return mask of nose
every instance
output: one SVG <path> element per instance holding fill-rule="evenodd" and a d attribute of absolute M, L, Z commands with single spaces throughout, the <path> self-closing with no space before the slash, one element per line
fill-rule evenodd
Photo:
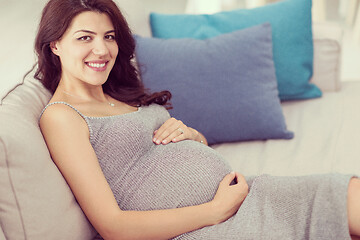
<path fill-rule="evenodd" d="M 99 40 L 94 41 L 94 45 L 92 51 L 95 55 L 103 56 L 108 54 L 109 52 L 108 46 L 107 45 L 105 41 L 101 39 L 97 39 Z"/>

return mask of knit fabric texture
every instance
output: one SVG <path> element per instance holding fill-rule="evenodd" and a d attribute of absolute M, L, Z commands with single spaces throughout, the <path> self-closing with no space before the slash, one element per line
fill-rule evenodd
<path fill-rule="evenodd" d="M 111 188 L 119 206 L 123 210 L 148 210 L 178 208 L 205 203 L 212 200 L 223 177 L 231 171 L 231 167 L 222 156 L 210 147 L 195 141 L 189 140 L 163 145 L 155 145 L 152 140 L 154 130 L 158 129 L 170 116 L 165 108 L 156 104 L 139 107 L 138 111 L 126 114 L 107 117 L 89 117 L 82 114 L 69 104 L 62 102 L 54 102 L 65 104 L 77 111 L 85 120 L 89 127 L 91 143 L 94 149 L 103 172 Z M 210 239 L 219 240 L 240 239 L 312 239 L 321 240 L 350 239 L 347 216 L 347 189 L 351 175 L 332 174 L 295 177 L 279 177 L 266 175 L 246 177 L 250 190 L 248 195 L 235 215 L 223 223 L 207 227 L 178 236 L 173 239 Z"/>

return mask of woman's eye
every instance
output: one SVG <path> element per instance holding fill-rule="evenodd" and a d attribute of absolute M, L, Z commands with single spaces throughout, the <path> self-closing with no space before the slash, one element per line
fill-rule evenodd
<path fill-rule="evenodd" d="M 79 38 L 78 39 L 78 40 L 83 41 L 87 41 L 91 40 L 91 37 L 89 36 L 83 36 Z"/>
<path fill-rule="evenodd" d="M 115 36 L 113 35 L 107 35 L 106 34 L 105 39 L 110 40 L 115 40 Z"/>

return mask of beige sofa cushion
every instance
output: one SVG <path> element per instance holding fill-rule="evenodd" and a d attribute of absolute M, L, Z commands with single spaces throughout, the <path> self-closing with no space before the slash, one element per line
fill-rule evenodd
<path fill-rule="evenodd" d="M 61 174 L 51 159 L 38 125 L 39 114 L 50 98 L 49 92 L 36 80 L 30 75 L 22 84 L 18 86 L 5 97 L 0 108 L 0 219 L 2 229 L 7 239 L 19 240 L 24 239 L 60 239 L 80 239 L 89 239 L 94 236 L 95 232 L 80 208 Z"/>
<path fill-rule="evenodd" d="M 340 75 L 341 61 L 341 48 L 340 43 L 342 42 L 343 32 L 342 28 L 339 24 L 331 23 L 313 23 L 314 52 L 314 72 L 311 81 L 315 84 L 324 92 L 330 92 L 337 91 L 341 89 Z"/>

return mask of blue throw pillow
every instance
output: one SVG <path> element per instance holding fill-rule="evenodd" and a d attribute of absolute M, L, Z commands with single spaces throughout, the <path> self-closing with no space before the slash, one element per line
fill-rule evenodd
<path fill-rule="evenodd" d="M 135 35 L 136 45 L 136 56 L 140 69 L 141 77 L 145 87 L 153 91 L 170 90 L 173 95 L 172 102 L 173 108 L 169 113 L 174 117 L 181 120 L 187 125 L 193 127 L 203 133 L 208 140 L 209 144 L 238 141 L 266 139 L 289 139 L 293 137 L 293 133 L 287 130 L 278 94 L 272 51 L 271 28 L 269 22 L 254 27 L 225 34 L 205 40 L 191 39 L 171 39 L 145 38 Z"/>
<path fill-rule="evenodd" d="M 152 13 L 150 18 L 153 37 L 164 38 L 193 38 L 204 39 L 226 33 L 256 25 L 266 22 L 270 22 L 272 26 L 273 38 L 273 52 L 277 78 L 278 82 L 279 95 L 282 100 L 289 100 L 315 98 L 321 96 L 321 92 L 319 88 L 309 82 L 313 72 L 313 50 L 312 27 L 311 10 L 312 4 L 311 0 L 287 0 L 253 9 L 240 9 L 208 15 L 190 15 L 184 14 L 172 15 Z"/>

